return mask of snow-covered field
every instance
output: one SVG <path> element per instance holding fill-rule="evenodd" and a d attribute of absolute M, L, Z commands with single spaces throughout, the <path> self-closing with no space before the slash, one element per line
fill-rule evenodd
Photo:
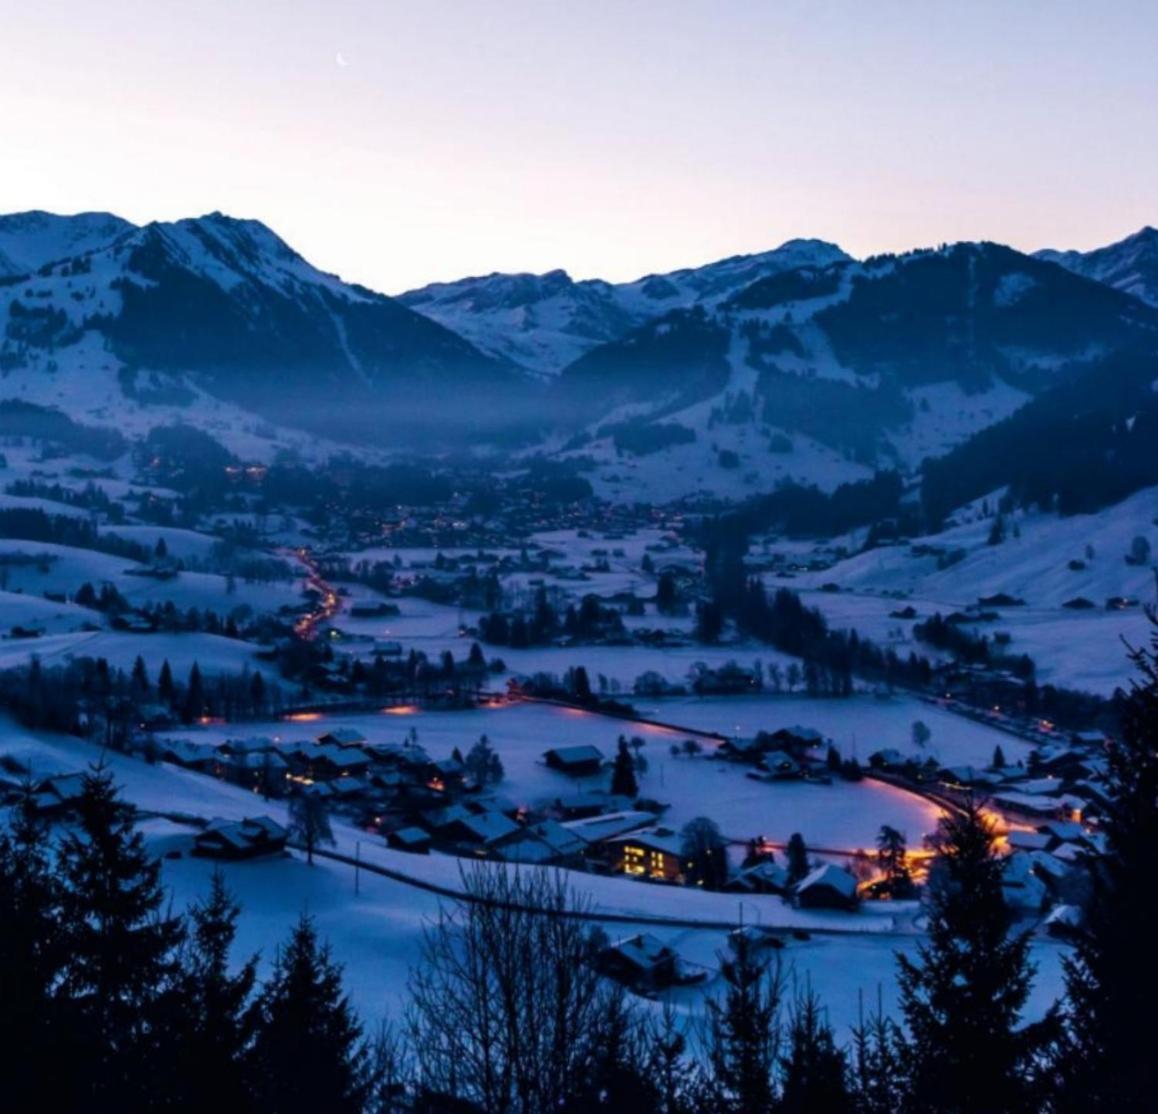
<path fill-rule="evenodd" d="M 998 620 L 970 628 L 977 633 L 1008 632 L 1010 654 L 1028 654 L 1038 666 L 1037 681 L 1108 695 L 1131 677 L 1125 643 L 1144 644 L 1149 632 L 1143 605 L 1155 601 L 1155 574 L 1150 562 L 1130 564 L 1126 560 L 1136 537 L 1143 537 L 1158 552 L 1158 489 L 1150 488 L 1095 514 L 1070 516 L 1017 512 L 1006 519 L 1005 539 L 998 545 L 987 544 L 995 519 L 978 514 L 976 506 L 960 514 L 961 524 L 910 544 L 885 546 L 861 552 L 822 571 L 798 572 L 791 580 L 767 577 L 768 587 L 785 586 L 801 592 L 838 627 L 851 627 L 872 638 L 912 649 L 911 621 L 892 618 L 890 612 L 912 605 L 921 620 L 939 611 L 944 616 L 1001 593 L 1024 601 L 1024 606 L 997 606 Z M 937 554 L 914 555 L 914 545 L 962 553 L 959 561 L 940 569 Z M 1106 601 L 1120 596 L 1136 602 L 1125 610 L 1106 610 Z M 1092 602 L 1092 609 L 1073 609 L 1062 605 L 1079 598 Z M 839 593 L 812 591 L 829 582 L 841 586 Z"/>
<path fill-rule="evenodd" d="M 809 940 L 789 939 L 782 955 L 786 974 L 799 985 L 809 983 L 821 996 L 842 1036 L 857 1020 L 860 996 L 871 1006 L 880 988 L 887 1009 L 895 1002 L 895 952 L 912 950 L 918 941 L 901 907 L 870 909 L 854 915 L 793 910 L 776 898 L 743 898 L 572 873 L 570 881 L 598 915 L 654 918 L 602 925 L 613 939 L 646 929 L 674 948 L 689 965 L 700 965 L 710 973 L 706 984 L 674 993 L 679 1007 L 694 1016 L 705 994 L 719 993 L 718 959 L 726 946 L 723 928 L 654 923 L 656 917 L 720 924 L 755 922 L 812 929 Z M 227 882 L 244 906 L 238 937 L 238 957 L 258 951 L 266 965 L 302 909 L 310 913 L 344 965 L 353 1002 L 370 1024 L 385 1016 L 397 1018 L 404 1004 L 407 974 L 419 957 L 423 929 L 447 899 L 399 880 L 362 869 L 356 888 L 353 867 L 320 857 L 312 868 L 296 852 L 283 857 L 224 864 Z M 284 820 L 284 806 L 203 775 L 107 753 L 103 756 L 126 797 L 145 811 L 237 818 L 265 813 Z M 204 895 L 214 864 L 189 856 L 192 828 L 158 817 L 142 822 L 149 847 L 159 855 L 180 851 L 180 857 L 164 860 L 164 880 L 178 909 Z M 7 721 L 0 723 L 0 754 L 20 759 L 38 776 L 84 769 L 102 755 L 97 747 L 73 739 L 32 735 Z M 441 856 L 413 856 L 388 850 L 376 839 L 336 821 L 337 850 L 350 855 L 357 848 L 361 861 L 454 890 L 460 886 L 457 861 Z M 1060 990 L 1060 947 L 1042 938 L 1034 943 L 1034 959 L 1040 966 L 1029 1013 L 1042 1013 Z"/>

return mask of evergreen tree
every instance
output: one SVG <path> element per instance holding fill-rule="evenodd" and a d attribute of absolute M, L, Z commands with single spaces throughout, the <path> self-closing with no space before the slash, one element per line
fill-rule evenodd
<path fill-rule="evenodd" d="M 734 956 L 721 959 L 721 973 L 726 987 L 723 999 L 707 1002 L 706 1049 L 713 1106 L 726 1114 L 769 1114 L 774 1108 L 776 1096 L 774 1074 L 780 1041 L 779 1018 L 782 984 L 779 968 L 772 970 L 757 958 L 747 937 L 741 935 L 734 938 L 736 942 Z"/>
<path fill-rule="evenodd" d="M 1003 866 L 995 853 L 993 828 L 973 801 L 960 813 L 941 819 L 939 835 L 939 860 L 929 884 L 928 942 L 919 946 L 917 959 L 898 954 L 901 1006 L 908 1030 L 905 1047 L 910 1107 L 915 1110 L 989 1114 L 1036 1111 L 1041 1106 L 1033 1086 L 1034 1070 L 1049 1038 L 1053 1019 L 1021 1027 L 1021 1014 L 1029 992 L 1034 969 L 1029 959 L 1030 933 L 1011 935 L 1001 884 Z"/>
<path fill-rule="evenodd" d="M 678 1015 L 670 1002 L 665 1002 L 661 1011 L 653 1019 L 648 1040 L 649 1054 L 648 1070 L 655 1087 L 655 1114 L 691 1114 L 699 1080 L 696 1068 L 688 1059 L 688 1040 Z"/>
<path fill-rule="evenodd" d="M 191 724 L 204 714 L 205 704 L 204 686 L 200 669 L 195 661 L 191 667 L 181 718 L 185 724 Z"/>
<path fill-rule="evenodd" d="M 639 791 L 635 768 L 635 763 L 629 749 L 625 736 L 620 736 L 616 756 L 613 764 L 610 791 L 613 795 L 626 797 L 632 800 L 637 798 Z"/>
<path fill-rule="evenodd" d="M 1158 618 L 1151 612 L 1151 647 L 1136 650 L 1131 656 L 1139 674 L 1121 704 L 1120 735 L 1108 748 L 1108 803 L 1100 826 L 1106 843 L 1104 853 L 1089 863 L 1091 894 L 1073 955 L 1066 959 L 1066 1031 L 1057 1066 L 1064 1087 L 1059 1105 L 1063 1111 L 1132 1111 L 1152 1108 L 1158 1087 L 1151 1025 L 1146 1022 L 1158 991 L 1158 959 L 1154 958 L 1153 927 L 1158 921 L 1158 900 L 1149 881 L 1158 878 Z"/>
<path fill-rule="evenodd" d="M 888 825 L 882 825 L 877 838 L 878 853 L 877 858 L 879 867 L 884 877 L 885 889 L 889 895 L 895 898 L 906 898 L 911 897 L 914 889 L 910 872 L 906 863 L 907 846 L 905 837 L 902 833 Z"/>
<path fill-rule="evenodd" d="M 994 749 L 991 766 L 995 770 L 1002 770 L 1006 768 L 1007 761 L 1002 747 L 998 744 Z"/>
<path fill-rule="evenodd" d="M 885 1015 L 878 986 L 878 1000 L 874 1013 L 866 1020 L 864 1016 L 862 997 L 857 1027 L 853 1029 L 853 1060 L 851 1073 L 853 1108 L 858 1114 L 895 1114 L 900 1109 L 904 1078 L 902 1034 L 894 1021 Z"/>
<path fill-rule="evenodd" d="M 810 867 L 806 845 L 800 833 L 792 833 L 786 846 L 786 864 L 788 875 L 788 881 L 790 885 L 800 881 L 810 872 Z"/>
<path fill-rule="evenodd" d="M 295 1114 L 300 1111 L 324 1111 L 328 1114 L 361 1114 L 369 1089 L 367 1051 L 361 1039 L 361 1027 L 344 992 L 341 967 L 332 960 L 328 945 L 319 942 L 312 919 L 303 914 L 287 943 L 277 954 L 270 978 L 258 999 L 256 1035 L 250 1061 L 254 1091 L 254 1108 L 273 1114 Z"/>
<path fill-rule="evenodd" d="M 134 662 L 131 677 L 133 692 L 140 698 L 147 696 L 150 688 L 146 666 L 143 657 L 138 655 Z"/>
<path fill-rule="evenodd" d="M 570 691 L 575 700 L 586 703 L 592 699 L 592 692 L 588 673 L 584 666 L 578 666 L 570 673 Z"/>
<path fill-rule="evenodd" d="M 184 954 L 183 1016 L 179 1018 L 179 1052 L 171 1089 L 174 1106 L 191 1112 L 241 1110 L 247 1102 L 246 1058 L 252 1035 L 251 997 L 255 984 L 257 957 L 251 957 L 234 971 L 230 959 L 241 907 L 228 891 L 221 871 L 213 872 L 208 895 L 190 910 L 191 938 Z"/>
<path fill-rule="evenodd" d="M 484 733 L 471 748 L 464 760 L 459 756 L 469 774 L 481 788 L 500 783 L 504 775 L 503 765 L 488 737 Z"/>
<path fill-rule="evenodd" d="M 163 703 L 172 708 L 175 697 L 175 687 L 170 666 L 168 660 L 164 658 L 158 679 L 158 696 Z"/>
<path fill-rule="evenodd" d="M 845 1055 L 837 1046 L 832 1028 L 824 1017 L 818 996 L 808 987 L 793 1004 L 788 1029 L 788 1052 L 782 1059 L 782 1094 L 778 1109 L 779 1114 L 811 1114 L 818 1111 L 834 1114 L 853 1110 L 848 1084 L 848 1067 Z"/>
<path fill-rule="evenodd" d="M 718 642 L 723 632 L 724 624 L 724 614 L 720 605 L 714 601 L 703 601 L 697 607 L 696 636 L 698 641 L 707 644 L 713 644 Z"/>
<path fill-rule="evenodd" d="M 46 848 L 44 825 L 34 816 L 30 786 L 6 826 L 0 823 L 0 1077 L 5 1106 L 12 1110 L 50 1109 L 63 1105 L 57 1078 L 43 1071 L 59 1047 L 61 1017 L 54 991 L 66 958 L 59 888 Z"/>
<path fill-rule="evenodd" d="M 75 1045 L 66 1053 L 85 1105 L 90 1109 L 135 1108 L 146 1106 L 169 1088 L 161 1069 L 172 1057 L 164 1041 L 172 1034 L 165 1022 L 177 993 L 178 949 L 185 931 L 180 919 L 161 912 L 164 902 L 159 863 L 147 853 L 141 833 L 134 829 L 134 808 L 119 798 L 109 774 L 99 770 L 86 775 L 77 808 L 77 827 L 63 838 L 59 852 L 59 869 L 62 885 L 62 914 L 68 954 L 62 989 L 78 1025 Z"/>

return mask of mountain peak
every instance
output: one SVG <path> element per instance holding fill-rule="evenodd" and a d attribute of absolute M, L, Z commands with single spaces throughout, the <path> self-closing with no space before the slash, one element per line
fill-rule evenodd
<path fill-rule="evenodd" d="M 0 216 L 0 276 L 34 272 L 46 264 L 99 249 L 134 230 L 135 225 L 112 213 L 95 211 L 66 215 L 40 210 L 29 210 Z"/>
<path fill-rule="evenodd" d="M 1150 225 L 1146 225 L 1120 241 L 1086 252 L 1045 249 L 1036 253 L 1037 257 L 1057 264 L 1079 274 L 1114 287 L 1153 306 L 1158 306 L 1158 229 Z"/>

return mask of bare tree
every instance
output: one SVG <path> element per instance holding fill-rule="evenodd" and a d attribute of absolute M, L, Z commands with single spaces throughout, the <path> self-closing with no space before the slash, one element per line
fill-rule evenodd
<path fill-rule="evenodd" d="M 291 798 L 289 810 L 289 830 L 291 837 L 300 842 L 306 850 L 308 863 L 312 866 L 314 850 L 319 843 L 335 844 L 335 840 L 331 830 L 328 805 L 325 799 L 315 794 L 307 793 Z"/>
<path fill-rule="evenodd" d="M 622 1019 L 623 997 L 603 984 L 591 963 L 596 940 L 581 918 L 587 907 L 569 889 L 562 874 L 539 869 L 511 870 L 488 863 L 463 868 L 464 900 L 451 910 L 444 910 L 424 934 L 421 962 L 411 973 L 408 1027 L 421 1094 L 471 1103 L 486 1111 L 528 1114 L 568 1108 L 576 1095 L 586 1093 L 606 1058 L 603 1050 L 609 1018 Z"/>

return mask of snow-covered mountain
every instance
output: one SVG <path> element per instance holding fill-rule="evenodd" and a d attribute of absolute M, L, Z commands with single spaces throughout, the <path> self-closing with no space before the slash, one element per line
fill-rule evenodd
<path fill-rule="evenodd" d="M 761 278 L 715 305 L 676 310 L 586 354 L 564 369 L 552 388 L 560 411 L 587 424 L 564 451 L 596 460 L 624 489 L 665 488 L 682 471 L 682 483 L 736 495 L 788 477 L 825 486 L 862 477 L 870 467 L 895 466 L 910 471 L 1012 414 L 1039 393 L 1086 371 L 1116 352 L 1158 342 L 1158 311 L 1123 292 L 1000 245 L 981 243 L 790 271 Z"/>
<path fill-rule="evenodd" d="M 131 223 L 110 213 L 90 212 L 67 216 L 35 210 L 0 216 L 0 277 L 32 273 L 48 263 L 80 254 L 105 246 L 134 229 Z"/>
<path fill-rule="evenodd" d="M 0 358 L 4 371 L 47 381 L 87 363 L 114 374 L 127 394 L 141 398 L 141 383 L 194 386 L 281 422 L 356 436 L 379 436 L 385 413 L 401 419 L 395 430 L 484 428 L 488 409 L 516 396 L 524 378 L 513 367 L 481 353 L 461 337 L 389 298 L 317 270 L 263 224 L 218 214 L 133 228 L 116 219 L 58 218 L 23 237 L 11 235 L 17 258 L 28 260 L 68 244 L 81 245 L 75 253 L 46 264 L 27 278 L 9 277 L 0 288 L 0 319 L 5 322 Z"/>
<path fill-rule="evenodd" d="M 632 282 L 614 284 L 596 279 L 576 281 L 561 269 L 541 274 L 493 274 L 431 285 L 402 294 L 398 300 L 459 333 L 485 352 L 509 360 L 541 375 L 552 375 L 598 345 L 621 338 L 636 327 L 670 312 L 699 304 L 714 305 L 758 279 L 804 266 L 821 266 L 849 259 L 837 246 L 822 241 L 796 239 L 768 252 L 732 257 L 698 267 L 645 276 Z"/>
<path fill-rule="evenodd" d="M 1046 249 L 1035 253 L 1038 258 L 1054 262 L 1074 272 L 1104 283 L 1158 307 L 1158 229 L 1148 225 L 1132 235 L 1118 242 L 1087 252 Z"/>

